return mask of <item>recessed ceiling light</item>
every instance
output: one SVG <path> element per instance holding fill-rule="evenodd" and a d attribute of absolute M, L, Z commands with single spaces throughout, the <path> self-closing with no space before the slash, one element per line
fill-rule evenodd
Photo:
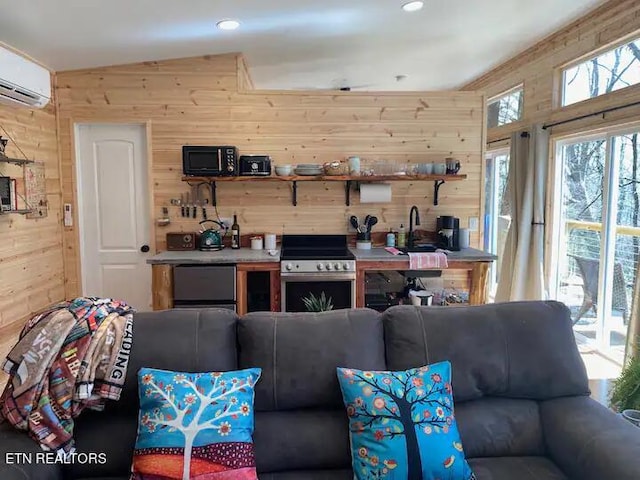
<path fill-rule="evenodd" d="M 239 21 L 233 20 L 225 20 L 221 21 L 216 24 L 219 29 L 224 30 L 233 30 L 237 29 L 240 25 Z"/>
<path fill-rule="evenodd" d="M 402 7 L 402 9 L 408 12 L 412 12 L 417 11 L 423 8 L 425 2 L 421 1 L 410 1 L 412 2 L 405 3 Z"/>

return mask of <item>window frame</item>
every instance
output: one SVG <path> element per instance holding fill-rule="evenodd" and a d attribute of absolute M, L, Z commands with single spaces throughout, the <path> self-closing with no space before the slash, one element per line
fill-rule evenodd
<path fill-rule="evenodd" d="M 523 121 L 525 117 L 525 111 L 524 98 L 525 86 L 523 81 L 514 86 L 495 95 L 488 98 L 486 102 L 486 120 L 487 128 L 490 129 L 499 128 L 514 124 L 514 123 Z M 517 119 L 507 123 L 501 125 L 497 125 L 492 127 L 489 126 L 489 106 L 494 103 L 518 91 L 521 91 L 521 102 L 520 117 Z"/>
<path fill-rule="evenodd" d="M 640 40 L 640 29 L 611 42 L 610 42 L 562 64 L 556 67 L 555 71 L 553 99 L 554 107 L 557 109 L 569 108 L 613 94 L 635 86 L 640 86 L 640 82 L 606 93 L 569 104 L 564 105 L 565 94 L 564 83 L 564 76 L 566 71 L 600 56 L 613 51 L 633 41 Z"/>
<path fill-rule="evenodd" d="M 484 235 L 482 248 L 497 255 L 497 228 L 495 210 L 497 205 L 497 193 L 496 189 L 497 171 L 495 167 L 496 158 L 503 156 L 507 156 L 507 162 L 510 162 L 510 153 L 511 155 L 510 141 L 502 145 L 486 149 L 484 157 L 484 165 L 483 184 L 486 180 L 487 172 L 489 168 L 489 162 L 493 162 L 491 180 L 489 188 L 485 188 L 483 204 L 486 206 L 487 196 L 491 196 L 490 202 L 492 207 L 492 219 L 493 221 L 491 225 L 484 225 Z M 494 298 L 497 285 L 497 279 L 496 262 L 491 263 L 489 275 L 489 294 L 490 298 Z M 489 213 L 485 207 L 483 217 L 483 224 L 486 223 L 486 217 Z M 502 262 L 502 258 L 498 258 L 497 262 Z"/>

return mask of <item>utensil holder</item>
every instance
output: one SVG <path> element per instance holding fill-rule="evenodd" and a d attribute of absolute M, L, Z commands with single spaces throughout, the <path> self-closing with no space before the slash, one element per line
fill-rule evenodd
<path fill-rule="evenodd" d="M 356 248 L 360 250 L 371 250 L 372 246 L 371 241 L 364 241 L 358 240 L 356 243 Z"/>
<path fill-rule="evenodd" d="M 356 240 L 359 241 L 371 241 L 371 232 L 358 232 L 357 235 Z"/>

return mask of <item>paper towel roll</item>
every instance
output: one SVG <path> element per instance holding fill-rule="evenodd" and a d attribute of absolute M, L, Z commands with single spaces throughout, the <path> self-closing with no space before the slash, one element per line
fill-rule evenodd
<path fill-rule="evenodd" d="M 360 203 L 386 203 L 391 202 L 391 185 L 382 183 L 364 183 L 360 185 Z"/>
<path fill-rule="evenodd" d="M 463 249 L 469 248 L 470 244 L 470 232 L 468 229 L 464 228 L 460 228 L 459 231 L 459 246 L 462 250 Z"/>

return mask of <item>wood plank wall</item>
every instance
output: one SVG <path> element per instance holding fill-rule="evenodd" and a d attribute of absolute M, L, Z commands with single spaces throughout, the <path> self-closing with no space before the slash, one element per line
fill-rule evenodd
<path fill-rule="evenodd" d="M 464 86 L 462 90 L 485 91 L 488 97 L 497 95 L 519 84 L 524 84 L 524 100 L 523 121 L 488 130 L 488 141 L 499 139 L 537 122 L 548 123 L 564 120 L 608 108 L 640 100 L 640 84 L 606 95 L 561 108 L 558 84 L 560 80 L 559 71 L 563 66 L 590 55 L 594 51 L 608 48 L 627 36 L 631 41 L 640 37 L 640 0 L 611 0 L 506 62 Z M 640 107 L 633 107 L 552 128 L 552 135 L 562 136 L 614 124 L 637 120 Z"/>
<path fill-rule="evenodd" d="M 51 103 L 44 110 L 32 110 L 18 107 L 0 106 L 0 125 L 9 132 L 28 158 L 45 162 L 46 187 L 49 206 L 48 217 L 43 219 L 28 219 L 20 214 L 0 215 L 0 359 L 4 357 L 14 343 L 25 320 L 40 309 L 64 299 L 64 275 L 62 255 L 61 218 L 62 213 L 55 110 Z M 0 164 L 0 174 L 19 179 L 19 190 L 23 188 L 21 182 L 23 175 L 22 167 Z M 13 143 L 9 142 L 6 153 L 12 157 L 23 158 Z M 1 377 L 0 384 L 4 383 Z"/>
<path fill-rule="evenodd" d="M 434 229 L 436 215 L 449 214 L 460 216 L 465 227 L 468 217 L 481 215 L 482 166 L 485 112 L 483 95 L 473 92 L 401 93 L 317 92 L 282 92 L 250 90 L 251 80 L 241 54 L 228 54 L 57 73 L 57 84 L 63 200 L 76 205 L 72 128 L 74 122 L 150 122 L 152 159 L 152 185 L 155 216 L 160 216 L 162 208 L 188 188 L 181 181 L 181 148 L 183 144 L 236 145 L 243 154 L 270 154 L 275 164 L 320 163 L 359 154 L 365 163 L 382 159 L 412 163 L 441 160 L 450 155 L 460 159 L 468 180 L 443 185 L 439 207 L 433 207 L 433 184 L 425 182 L 393 184 L 393 203 L 361 205 L 356 193 L 349 208 L 344 205 L 344 185 L 314 182 L 298 185 L 298 207 L 292 207 L 289 184 L 272 183 L 260 185 L 249 183 L 218 184 L 219 216 L 230 217 L 236 212 L 243 232 L 347 233 L 349 215 L 378 214 L 380 222 L 376 230 L 383 231 L 407 222 L 410 205 L 418 204 L 426 229 Z M 67 297 L 79 293 L 78 250 L 77 228 L 65 228 L 64 239 L 67 274 Z M 170 207 L 171 226 L 155 227 L 156 249 L 164 250 L 166 231 L 195 231 L 197 221 L 180 218 L 178 207 Z M 474 234 L 471 243 L 478 246 L 479 234 Z"/>

